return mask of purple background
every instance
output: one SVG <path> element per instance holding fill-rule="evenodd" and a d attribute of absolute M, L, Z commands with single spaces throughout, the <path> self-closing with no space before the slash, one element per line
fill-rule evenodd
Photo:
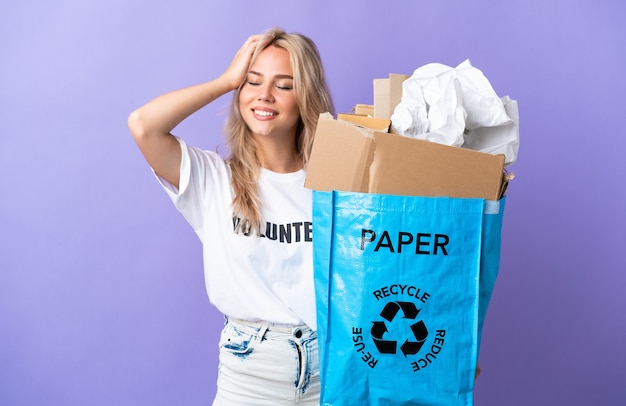
<path fill-rule="evenodd" d="M 62 0 L 49 2 L 26 0 L 16 2 L 4 1 L 0 7 L 0 186 L 0 405 L 209 405 L 215 388 L 217 338 L 223 320 L 205 298 L 199 241 L 155 181 L 126 129 L 128 112 L 158 94 L 218 76 L 247 36 L 275 25 L 312 36 L 321 50 L 338 110 L 346 113 L 356 103 L 372 103 L 372 78 L 407 72 L 432 61 L 454 66 L 467 58 L 488 77 L 497 93 L 518 100 L 521 118 L 521 149 L 509 192 L 503 233 L 501 271 L 485 326 L 481 358 L 483 373 L 476 386 L 477 405 L 626 405 L 626 288 L 625 152 L 624 119 L 626 32 L 623 25 L 626 3 L 620 0 L 345 1 L 228 1 Z M 225 148 L 220 137 L 228 96 L 201 111 L 175 131 L 191 143 L 206 148 Z"/>

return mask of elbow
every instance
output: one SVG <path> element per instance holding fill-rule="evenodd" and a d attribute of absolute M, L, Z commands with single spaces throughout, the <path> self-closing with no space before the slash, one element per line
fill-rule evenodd
<path fill-rule="evenodd" d="M 139 109 L 132 112 L 128 117 L 127 123 L 131 134 L 136 141 L 138 141 L 145 138 L 146 132 L 145 124 L 142 117 L 140 110 Z"/>

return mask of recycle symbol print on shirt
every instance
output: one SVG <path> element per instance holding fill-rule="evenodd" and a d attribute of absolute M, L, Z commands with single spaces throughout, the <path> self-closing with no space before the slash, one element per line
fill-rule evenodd
<path fill-rule="evenodd" d="M 416 321 L 417 316 L 420 311 L 413 302 L 393 301 L 386 304 L 379 315 L 386 321 L 373 321 L 371 332 L 372 339 L 378 351 L 382 354 L 396 354 L 398 350 L 398 343 L 400 342 L 400 350 L 404 356 L 413 355 L 418 353 L 428 337 L 428 331 L 425 324 L 422 320 Z"/>

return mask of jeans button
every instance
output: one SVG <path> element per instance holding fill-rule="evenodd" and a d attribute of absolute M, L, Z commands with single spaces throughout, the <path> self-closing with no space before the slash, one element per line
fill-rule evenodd
<path fill-rule="evenodd" d="M 295 328 L 297 329 L 294 329 L 293 334 L 297 339 L 298 337 L 298 339 L 302 337 L 302 332 L 299 328 Z"/>

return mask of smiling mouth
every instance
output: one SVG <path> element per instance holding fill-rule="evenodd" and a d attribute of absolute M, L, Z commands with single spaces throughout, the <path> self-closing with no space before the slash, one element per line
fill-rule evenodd
<path fill-rule="evenodd" d="M 269 111 L 253 110 L 254 113 L 259 116 L 264 117 L 269 117 L 278 115 L 278 113 L 273 112 Z"/>

